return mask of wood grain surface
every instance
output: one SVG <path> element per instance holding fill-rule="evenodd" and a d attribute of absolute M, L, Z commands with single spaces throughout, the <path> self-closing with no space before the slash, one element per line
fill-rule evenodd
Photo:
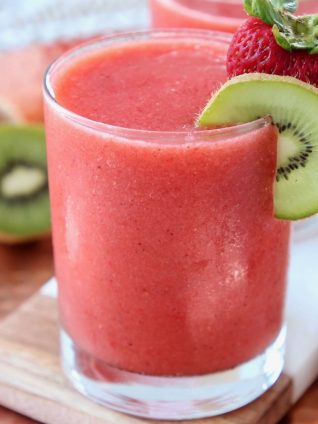
<path fill-rule="evenodd" d="M 11 312 L 13 310 L 39 288 L 49 277 L 53 275 L 53 265 L 51 241 L 49 239 L 39 242 L 18 246 L 6 246 L 0 245 L 0 318 Z"/>
<path fill-rule="evenodd" d="M 45 241 L 19 246 L 4 246 L 0 245 L 0 318 L 5 316 L 11 312 L 25 300 L 38 290 L 41 286 L 53 273 L 53 265 L 51 240 L 43 240 Z M 30 424 L 35 423 L 35 421 L 8 410 L 0 406 L 0 424 Z"/>
<path fill-rule="evenodd" d="M 50 240 L 45 241 L 23 246 L 13 247 L 0 246 L 0 317 L 4 317 L 12 311 L 39 288 L 53 273 L 53 267 L 52 252 Z M 299 402 L 295 405 L 287 416 L 283 419 L 281 423 L 288 424 L 318 424 L 318 380 L 307 392 Z M 7 409 L 0 407 L 0 424 L 31 424 L 37 422 L 32 420 Z"/>

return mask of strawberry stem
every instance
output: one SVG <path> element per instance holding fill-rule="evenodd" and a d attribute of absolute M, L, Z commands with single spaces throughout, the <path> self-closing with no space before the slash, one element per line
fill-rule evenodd
<path fill-rule="evenodd" d="M 298 0 L 244 0 L 244 6 L 246 11 L 248 15 L 258 17 L 266 23 L 271 26 L 282 20 L 282 15 L 287 12 L 288 13 L 293 13 L 297 10 L 298 4 Z"/>
<path fill-rule="evenodd" d="M 307 51 L 311 54 L 318 54 L 318 15 L 312 15 L 296 16 L 292 14 L 297 10 L 298 4 L 297 0 L 244 0 L 244 6 L 247 13 L 251 16 L 257 17 L 272 27 L 273 33 L 277 43 L 284 49 L 289 51 L 302 49 Z"/>

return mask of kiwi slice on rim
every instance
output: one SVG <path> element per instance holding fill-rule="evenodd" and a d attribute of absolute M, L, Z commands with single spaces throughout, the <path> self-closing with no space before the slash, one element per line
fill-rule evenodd
<path fill-rule="evenodd" d="M 50 231 L 50 211 L 49 204 L 45 138 L 43 126 L 23 126 L 1 125 L 0 130 L 0 241 L 14 243 L 37 239 Z"/>
<path fill-rule="evenodd" d="M 318 90 L 312 86 L 302 82 L 295 78 L 256 73 L 254 74 L 245 74 L 231 79 L 216 92 L 197 120 L 197 125 L 203 127 L 230 125 L 249 122 L 270 114 L 278 130 L 277 168 L 274 192 L 274 208 L 276 217 L 282 219 L 295 220 L 311 216 L 318 211 Z"/>

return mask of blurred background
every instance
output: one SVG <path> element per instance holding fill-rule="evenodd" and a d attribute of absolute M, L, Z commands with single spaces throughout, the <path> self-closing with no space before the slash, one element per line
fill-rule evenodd
<path fill-rule="evenodd" d="M 69 0 L 65 1 L 61 0 L 1 0 L 0 17 L 0 49 L 9 49 L 36 42 L 52 42 L 56 40 L 64 40 L 76 37 L 86 37 L 103 33 L 107 31 L 122 29 L 124 30 L 147 26 L 148 22 L 148 17 L 146 0 Z"/>
<path fill-rule="evenodd" d="M 2 0 L 0 6 L 0 151 L 2 158 L 0 165 L 0 244 L 18 244 L 40 238 L 49 232 L 49 212 L 43 126 L 43 111 L 41 87 L 44 72 L 50 62 L 70 48 L 93 37 L 114 31 L 135 29 L 148 26 L 149 22 L 146 0 L 97 0 L 93 1 L 81 0 L 70 0 L 66 2 L 61 0 Z"/>

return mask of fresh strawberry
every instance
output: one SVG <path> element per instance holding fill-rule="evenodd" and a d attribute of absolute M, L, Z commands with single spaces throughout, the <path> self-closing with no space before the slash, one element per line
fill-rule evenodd
<path fill-rule="evenodd" d="M 271 27 L 258 18 L 253 17 L 249 17 L 234 35 L 228 51 L 227 62 L 227 68 L 228 76 L 231 77 L 245 73 L 258 72 L 271 74 L 284 75 L 285 69 L 289 67 L 290 59 L 290 53 L 278 45 L 273 35 Z"/>
<path fill-rule="evenodd" d="M 252 4 L 250 0 L 245 0 L 245 7 L 248 13 L 253 16 L 248 18 L 234 35 L 227 55 L 227 70 L 229 78 L 240 74 L 257 72 L 295 77 L 318 87 L 318 59 L 317 48 L 318 42 L 315 37 L 316 15 L 296 17 L 283 7 L 290 7 L 293 1 L 287 0 L 255 0 Z"/>
<path fill-rule="evenodd" d="M 310 55 L 307 51 L 296 51 L 291 54 L 290 73 L 286 74 L 287 75 L 293 76 L 301 80 L 309 83 L 317 87 L 318 87 L 318 55 L 314 54 Z"/>

